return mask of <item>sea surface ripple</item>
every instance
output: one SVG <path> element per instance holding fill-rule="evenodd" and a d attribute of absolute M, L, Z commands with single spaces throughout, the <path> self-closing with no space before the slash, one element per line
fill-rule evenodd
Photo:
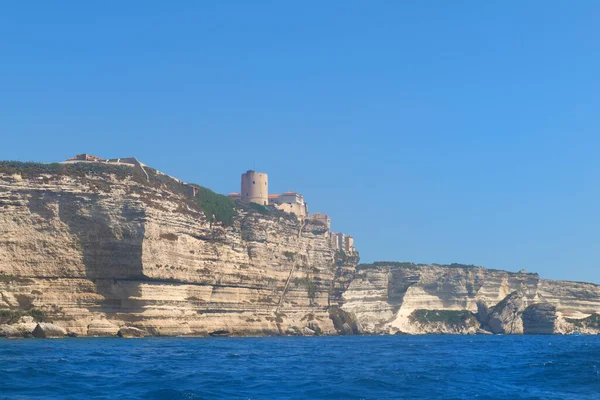
<path fill-rule="evenodd" d="M 600 399 L 600 336 L 364 336 L 357 337 L 184 338 L 153 338 L 137 339 L 89 338 L 0 340 L 0 399 L 270 399 L 436 399 Z"/>

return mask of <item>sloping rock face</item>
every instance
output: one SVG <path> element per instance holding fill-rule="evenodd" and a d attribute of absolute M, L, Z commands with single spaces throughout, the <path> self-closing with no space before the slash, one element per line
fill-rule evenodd
<path fill-rule="evenodd" d="M 22 332 L 14 326 L 6 324 L 2 324 L 1 326 L 0 324 L 0 337 L 13 338 L 22 338 L 23 336 Z"/>
<path fill-rule="evenodd" d="M 559 329 L 562 328 L 563 331 L 567 333 L 572 333 L 577 332 L 585 334 L 600 334 L 600 314 L 594 313 L 589 316 L 585 318 L 580 319 L 564 318 L 564 322 L 560 324 Z"/>
<path fill-rule="evenodd" d="M 361 333 L 393 333 L 397 332 L 418 333 L 429 333 L 428 329 L 417 327 L 412 323 L 409 317 L 416 310 L 451 310 L 458 311 L 465 310 L 475 314 L 482 306 L 492 308 L 511 293 L 518 290 L 527 298 L 535 299 L 539 278 L 537 274 L 520 273 L 516 274 L 503 271 L 488 270 L 480 267 L 463 266 L 417 265 L 410 263 L 377 263 L 358 267 L 355 277 L 344 295 L 343 310 L 355 314 Z"/>
<path fill-rule="evenodd" d="M 419 265 L 408 263 L 381 262 L 367 265 L 359 265 L 351 283 L 344 293 L 342 310 L 352 315 L 356 322 L 359 332 L 372 334 L 391 333 L 471 333 L 472 319 L 463 318 L 463 322 L 458 321 L 456 312 L 467 311 L 478 320 L 479 328 L 497 333 L 512 334 L 547 332 L 549 324 L 535 323 L 534 305 L 545 303 L 554 306 L 554 313 L 540 314 L 539 318 L 549 318 L 553 315 L 552 329 L 553 333 L 568 333 L 577 329 L 577 321 L 595 312 L 600 312 L 600 286 L 586 283 L 540 280 L 538 274 L 525 272 L 515 273 L 463 265 Z M 524 327 L 524 314 L 529 307 L 528 327 Z"/>
<path fill-rule="evenodd" d="M 527 298 L 521 293 L 517 291 L 510 294 L 494 307 L 492 311 L 483 325 L 488 328 L 490 332 L 498 334 L 523 334 L 523 323 L 521 317 L 521 315 L 527 306 Z"/>
<path fill-rule="evenodd" d="M 208 335 L 219 331 L 232 335 L 305 335 L 407 333 L 470 333 L 488 331 L 499 333 L 600 333 L 600 286 L 587 283 L 542 280 L 534 273 L 515 273 L 455 264 L 449 266 L 383 262 L 356 267 L 358 259 L 333 251 L 324 225 L 259 208 L 238 207 L 229 226 L 212 222 L 180 182 L 147 168 L 148 176 L 137 175 L 134 169 L 97 164 L 62 167 L 10 165 L 0 163 L 0 336 L 31 336 L 39 323 L 51 322 L 73 336 L 114 336 L 131 328 L 152 335 Z"/>
<path fill-rule="evenodd" d="M 203 335 L 222 330 L 235 335 L 273 335 L 298 332 L 309 325 L 326 335 L 338 333 L 328 313 L 329 303 L 338 304 L 340 287 L 347 286 L 354 269 L 353 263 L 336 262 L 326 229 L 281 213 L 267 213 L 250 209 L 237 209 L 232 226 L 226 227 L 209 221 L 182 184 L 155 171 L 149 170 L 149 180 L 127 167 L 113 167 L 96 164 L 89 167 L 76 164 L 67 168 L 57 167 L 51 172 L 48 166 L 39 169 L 21 166 L 0 168 L 0 312 L 28 312 L 65 329 L 67 333 L 81 336 L 114 335 L 123 327 L 133 327 L 155 335 Z"/>
<path fill-rule="evenodd" d="M 477 334 L 481 324 L 471 312 L 464 310 L 429 310 L 419 309 L 413 311 L 408 317 L 410 324 L 412 333 L 425 332 L 435 334 Z"/>
<path fill-rule="evenodd" d="M 577 317 L 583 314 L 588 315 L 598 311 L 598 301 L 600 297 L 600 286 L 589 283 L 565 281 L 542 280 L 539 281 L 538 294 L 541 301 L 552 304 L 566 317 Z"/>
<path fill-rule="evenodd" d="M 538 304 L 533 304 L 525 309 L 522 316 L 524 333 L 529 334 L 550 334 L 557 333 L 557 318 L 556 307 L 549 303 L 540 303 Z"/>

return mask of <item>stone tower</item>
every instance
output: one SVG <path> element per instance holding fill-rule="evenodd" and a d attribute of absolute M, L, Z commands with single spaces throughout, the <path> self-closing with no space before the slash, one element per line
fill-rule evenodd
<path fill-rule="evenodd" d="M 267 174 L 258 172 L 251 170 L 249 170 L 241 176 L 241 198 L 243 201 L 256 203 L 264 206 L 268 205 L 268 178 Z"/>

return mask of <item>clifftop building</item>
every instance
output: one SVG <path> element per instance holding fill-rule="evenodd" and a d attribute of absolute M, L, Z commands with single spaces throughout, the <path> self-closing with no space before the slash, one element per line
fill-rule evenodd
<path fill-rule="evenodd" d="M 247 170 L 241 177 L 240 193 L 234 192 L 228 194 L 229 199 L 253 203 L 275 208 L 295 215 L 302 221 L 308 218 L 322 223 L 327 226 L 331 247 L 336 250 L 342 250 L 350 254 L 356 254 L 353 237 L 338 233 L 330 232 L 331 221 L 327 214 L 319 213 L 309 215 L 308 206 L 302 194 L 290 191 L 279 194 L 269 194 L 268 187 L 268 174 L 251 170 Z M 63 164 L 84 163 L 97 163 L 128 166 L 137 169 L 149 181 L 149 176 L 145 169 L 146 165 L 140 162 L 133 157 L 106 159 L 84 153 L 64 161 Z M 200 188 L 196 185 L 183 182 L 176 178 L 170 177 L 186 186 L 189 196 L 197 196 Z M 153 170 L 158 174 L 164 174 L 158 171 Z"/>
<path fill-rule="evenodd" d="M 254 203 L 266 206 L 272 206 L 283 211 L 295 214 L 302 219 L 308 215 L 308 208 L 301 194 L 289 191 L 282 194 L 268 194 L 268 174 L 251 170 L 249 170 L 241 176 L 241 193 L 233 192 L 227 196 L 234 200 L 239 200 L 250 203 Z"/>
<path fill-rule="evenodd" d="M 353 236 L 345 235 L 342 233 L 331 232 L 330 235 L 331 247 L 335 250 L 339 250 L 352 255 L 356 253 L 356 250 L 354 246 L 354 240 Z"/>
<path fill-rule="evenodd" d="M 101 163 L 115 165 L 122 165 L 132 167 L 136 169 L 149 181 L 149 176 L 144 168 L 146 165 L 140 162 L 134 157 L 121 158 L 113 159 L 105 159 L 85 153 L 81 154 L 77 154 L 74 158 L 69 158 L 61 164 L 86 163 Z"/>
<path fill-rule="evenodd" d="M 283 211 L 295 214 L 299 217 L 304 218 L 308 216 L 308 206 L 304 200 L 304 196 L 298 193 L 289 191 L 279 195 L 269 195 L 269 204 Z"/>
<path fill-rule="evenodd" d="M 100 162 L 101 161 L 107 161 L 99 157 L 84 153 L 82 154 L 78 154 L 73 158 L 67 159 L 66 162 L 90 161 Z"/>
<path fill-rule="evenodd" d="M 229 193 L 228 197 L 233 200 L 240 200 L 249 203 L 254 203 L 275 208 L 295 215 L 301 220 L 308 218 L 319 222 L 323 224 L 327 227 L 327 231 L 330 231 L 331 223 L 330 218 L 327 214 L 319 213 L 309 215 L 308 210 L 308 206 L 302 194 L 296 192 L 290 191 L 280 194 L 269 194 L 268 189 L 268 174 L 251 170 L 249 170 L 241 175 L 241 182 L 240 193 L 236 192 Z M 355 254 L 354 241 L 353 237 L 338 233 L 329 232 L 331 247 L 336 250 L 341 250 L 349 254 Z"/>
<path fill-rule="evenodd" d="M 330 217 L 326 214 L 320 213 L 316 213 L 311 215 L 310 214 L 310 218 L 317 221 L 322 223 L 327 226 L 328 230 L 330 229 Z"/>
<path fill-rule="evenodd" d="M 241 176 L 241 200 L 258 204 L 265 206 L 269 205 L 268 192 L 268 177 L 266 173 L 262 173 L 251 170 L 249 170 Z"/>

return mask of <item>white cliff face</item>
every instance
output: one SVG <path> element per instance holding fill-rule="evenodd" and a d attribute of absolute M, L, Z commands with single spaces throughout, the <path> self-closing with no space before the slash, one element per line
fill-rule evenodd
<path fill-rule="evenodd" d="M 543 308 L 544 312 L 534 313 L 535 307 L 530 309 L 530 333 L 534 333 L 540 325 L 547 331 L 551 325 L 554 333 L 566 333 L 575 330 L 572 322 L 568 322 L 564 317 L 581 318 L 600 312 L 600 286 L 582 283 L 540 280 L 537 274 L 525 273 L 514 273 L 469 266 L 416 265 L 409 263 L 377 263 L 372 265 L 361 265 L 344 296 L 343 310 L 354 315 L 360 332 L 373 334 L 386 333 L 472 333 L 476 327 L 471 318 L 461 312 L 466 311 L 478 318 L 480 327 L 498 333 L 528 333 L 522 317 L 528 305 L 550 303 L 554 308 Z M 551 323 L 533 322 L 544 318 L 549 318 L 553 315 Z M 425 311 L 444 311 L 437 314 Z"/>
<path fill-rule="evenodd" d="M 566 317 L 579 318 L 594 313 L 599 312 L 598 305 L 598 301 L 600 297 L 600 286 L 590 283 L 563 281 L 540 280 L 538 291 L 538 295 L 541 302 L 545 302 L 554 305 L 561 314 Z"/>
<path fill-rule="evenodd" d="M 332 250 L 326 226 L 275 212 L 265 214 L 251 208 L 237 210 L 231 227 L 211 223 L 179 182 L 150 171 L 149 180 L 131 173 L 135 170 L 97 165 L 86 169 L 75 165 L 66 172 L 21 170 L 0 165 L 0 336 L 32 335 L 39 322 L 51 322 L 71 335 L 105 336 L 158 335 L 206 335 L 225 331 L 233 335 L 431 333 L 476 333 L 482 329 L 499 333 L 599 333 L 600 329 L 600 286 L 586 283 L 540 280 L 536 273 L 515 273 L 468 266 L 417 265 L 409 263 L 379 263 L 355 267 L 358 260 Z"/>
<path fill-rule="evenodd" d="M 326 231 L 318 224 L 304 223 L 281 214 L 264 215 L 250 210 L 239 210 L 232 227 L 211 224 L 184 191 L 178 191 L 176 182 L 164 183 L 165 179 L 147 182 L 132 178 L 127 171 L 102 167 L 101 170 L 75 175 L 46 174 L 42 175 L 0 173 L 0 310 L 13 313 L 34 311 L 44 313 L 46 317 L 73 335 L 115 335 L 121 326 L 135 327 L 156 335 L 203 335 L 222 330 L 235 335 L 300 334 L 306 326 L 312 332 L 332 334 L 337 332 L 329 316 L 330 289 L 335 282 L 337 269 Z"/>

